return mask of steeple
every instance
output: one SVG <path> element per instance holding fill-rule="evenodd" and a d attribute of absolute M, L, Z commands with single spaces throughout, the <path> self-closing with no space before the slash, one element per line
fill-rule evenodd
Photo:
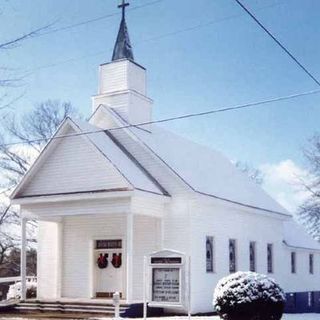
<path fill-rule="evenodd" d="M 122 9 L 122 18 L 111 62 L 107 63 L 101 64 L 99 70 L 99 81 L 98 94 L 93 97 L 93 116 L 90 121 L 97 126 L 105 129 L 110 127 L 113 120 L 106 113 L 105 108 L 99 108 L 103 105 L 115 111 L 127 122 L 134 124 L 151 121 L 152 117 L 152 109 L 153 101 L 147 96 L 146 69 L 134 61 L 133 54 L 125 19 L 125 8 L 129 5 L 125 0 L 121 0 L 121 3 L 118 7 Z"/>
<path fill-rule="evenodd" d="M 130 41 L 128 30 L 126 23 L 125 16 L 125 8 L 130 5 L 124 1 L 126 0 L 122 0 L 122 2 L 118 7 L 122 9 L 122 17 L 116 42 L 114 48 L 112 57 L 112 61 L 114 61 L 122 59 L 128 59 L 134 61 L 133 53 L 132 48 Z"/>

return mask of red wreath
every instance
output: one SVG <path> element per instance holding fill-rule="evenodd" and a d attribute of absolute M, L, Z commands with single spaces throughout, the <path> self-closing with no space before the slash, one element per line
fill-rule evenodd
<path fill-rule="evenodd" d="M 120 267 L 122 263 L 122 255 L 120 252 L 119 254 L 113 253 L 112 261 L 111 261 L 113 266 L 116 268 L 120 268 Z"/>
<path fill-rule="evenodd" d="M 97 264 L 100 269 L 103 269 L 107 267 L 108 265 L 108 255 L 107 253 L 103 255 L 101 252 L 97 260 Z"/>

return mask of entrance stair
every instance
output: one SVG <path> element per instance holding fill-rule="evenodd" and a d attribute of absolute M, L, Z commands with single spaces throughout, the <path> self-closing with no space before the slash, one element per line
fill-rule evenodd
<path fill-rule="evenodd" d="M 105 316 L 114 316 L 115 312 L 114 306 L 110 300 L 106 302 L 107 301 L 78 301 L 66 300 L 60 301 L 46 300 L 28 299 L 24 301 L 21 301 L 15 306 L 15 310 L 24 313 L 50 313 L 73 314 L 100 315 Z M 130 305 L 121 302 L 120 307 L 120 315 L 125 314 L 130 307 Z"/>

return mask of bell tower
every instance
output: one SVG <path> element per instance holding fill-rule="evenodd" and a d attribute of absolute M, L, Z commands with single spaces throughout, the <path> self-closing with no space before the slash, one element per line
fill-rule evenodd
<path fill-rule="evenodd" d="M 134 124 L 151 121 L 152 115 L 152 100 L 146 96 L 146 69 L 134 61 L 134 57 L 126 21 L 126 14 L 125 9 L 130 4 L 123 1 L 118 7 L 122 9 L 122 17 L 117 37 L 112 56 L 111 62 L 100 65 L 99 70 L 99 80 L 98 95 L 93 97 L 93 113 L 98 106 L 102 104 L 111 108 L 130 124 Z"/>

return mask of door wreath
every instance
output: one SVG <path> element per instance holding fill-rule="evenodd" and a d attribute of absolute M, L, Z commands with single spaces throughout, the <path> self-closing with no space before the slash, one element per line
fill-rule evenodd
<path fill-rule="evenodd" d="M 120 252 L 119 254 L 113 253 L 112 260 L 112 262 L 111 260 L 113 266 L 116 268 L 120 268 L 120 267 L 122 263 L 122 255 Z"/>
<path fill-rule="evenodd" d="M 101 252 L 97 260 L 97 264 L 100 269 L 103 269 L 107 267 L 108 265 L 108 254 L 106 253 L 103 255 Z"/>

